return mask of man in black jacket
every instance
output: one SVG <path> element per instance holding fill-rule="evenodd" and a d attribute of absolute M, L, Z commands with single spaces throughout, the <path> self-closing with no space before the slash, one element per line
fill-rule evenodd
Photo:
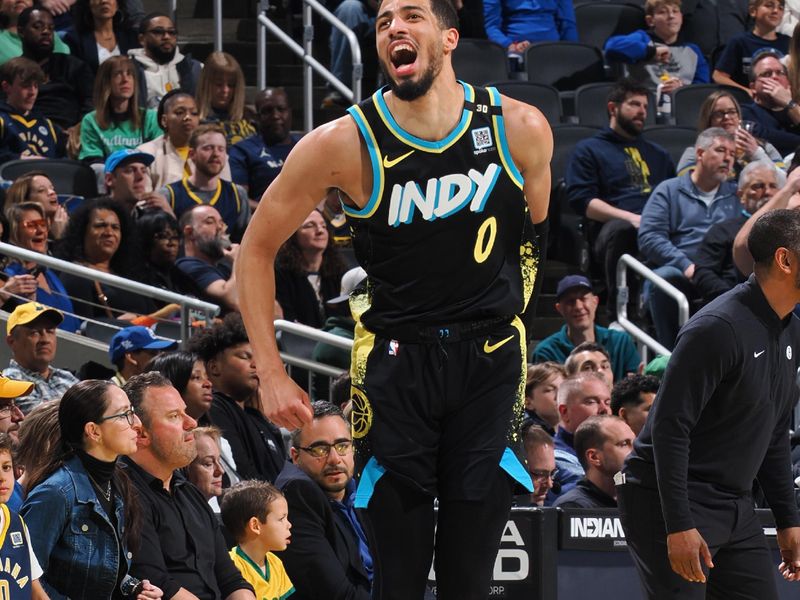
<path fill-rule="evenodd" d="M 292 524 L 292 543 L 280 556 L 297 590 L 292 600 L 370 600 L 372 563 L 365 532 L 353 507 L 355 484 L 353 480 L 354 458 L 350 426 L 339 408 L 328 402 L 312 402 L 313 420 L 302 428 L 293 432 L 291 454 L 293 463 L 288 463 L 277 479 L 276 486 L 283 491 L 289 506 L 289 519 Z"/>
<path fill-rule="evenodd" d="M 678 598 L 685 600 L 703 599 L 707 597 L 774 600 L 778 597 L 773 562 L 750 492 L 756 478 L 773 512 L 782 562 L 778 569 L 787 581 L 800 581 L 800 520 L 792 482 L 789 437 L 792 410 L 799 394 L 795 381 L 800 353 L 800 324 L 791 313 L 800 298 L 800 211 L 782 209 L 765 213 L 752 225 L 747 244 L 754 261 L 754 275 L 698 312 L 681 330 L 650 414 L 617 480 L 617 498 L 629 548 L 649 599 Z"/>

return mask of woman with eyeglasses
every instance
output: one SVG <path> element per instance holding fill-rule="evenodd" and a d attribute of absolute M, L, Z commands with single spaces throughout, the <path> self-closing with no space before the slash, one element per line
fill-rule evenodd
<path fill-rule="evenodd" d="M 771 160 L 777 168 L 786 169 L 781 154 L 773 145 L 766 141 L 756 138 L 747 129 L 741 118 L 741 108 L 735 97 L 728 91 L 720 90 L 711 93 L 701 105 L 698 122 L 698 134 L 709 127 L 720 127 L 735 136 L 737 159 L 732 176 L 737 177 L 739 172 L 749 163 L 761 160 Z M 696 164 L 695 146 L 689 146 L 683 153 L 677 166 L 678 176 L 693 169 Z"/>
<path fill-rule="evenodd" d="M 145 213 L 137 219 L 136 224 L 141 244 L 141 255 L 144 261 L 143 278 L 141 282 L 180 294 L 200 295 L 200 291 L 191 279 L 185 273 L 175 266 L 181 241 L 178 223 L 173 216 L 163 211 L 153 211 Z"/>
<path fill-rule="evenodd" d="M 148 582 L 139 582 L 128 574 L 133 553 L 137 551 L 140 517 L 132 486 L 117 461 L 120 456 L 133 454 L 137 448 L 137 430 L 141 425 L 124 391 L 109 381 L 87 380 L 74 385 L 64 395 L 58 408 L 59 440 L 47 463 L 29 479 L 30 490 L 21 511 L 29 530 L 34 551 L 45 572 L 40 581 L 51 598 L 84 598 L 118 600 L 125 598 L 154 599 L 162 597 L 162 591 Z"/>
<path fill-rule="evenodd" d="M 284 319 L 318 328 L 322 327 L 327 316 L 326 302 L 339 295 L 342 276 L 346 270 L 345 265 L 331 239 L 322 213 L 316 209 L 308 215 L 303 223 L 281 247 L 276 256 L 276 299 L 283 311 Z"/>
<path fill-rule="evenodd" d="M 11 277 L 3 290 L 60 310 L 64 315 L 64 319 L 58 327 L 63 330 L 73 332 L 79 328 L 81 321 L 73 315 L 75 309 L 63 283 L 54 271 L 33 261 L 24 261 L 12 260 L 6 266 L 3 272 Z M 49 226 L 43 206 L 38 202 L 28 201 L 9 205 L 5 212 L 10 226 L 9 242 L 24 249 L 42 254 L 47 255 L 49 242 L 48 236 Z M 22 304 L 23 300 L 15 299 L 14 304 Z"/>

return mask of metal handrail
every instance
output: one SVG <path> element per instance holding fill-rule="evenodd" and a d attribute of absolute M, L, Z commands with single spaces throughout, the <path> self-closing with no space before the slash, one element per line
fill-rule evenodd
<path fill-rule="evenodd" d="M 315 72 L 323 78 L 350 101 L 357 104 L 361 99 L 361 82 L 363 75 L 363 67 L 359 43 L 355 34 L 317 0 L 304 0 L 303 19 L 304 32 L 303 37 L 304 47 L 297 43 L 275 23 L 266 16 L 268 3 L 262 0 L 259 5 L 257 36 L 257 74 L 259 91 L 266 87 L 266 30 L 268 30 L 287 46 L 293 52 L 304 61 L 304 127 L 307 132 L 313 129 L 313 73 Z M 312 56 L 313 49 L 314 29 L 312 18 L 314 11 L 346 36 L 350 46 L 352 61 L 352 86 L 349 88 L 345 85 L 324 66 Z"/>
<path fill-rule="evenodd" d="M 673 298 L 678 303 L 678 323 L 680 327 L 688 321 L 689 315 L 689 304 L 686 295 L 629 254 L 624 254 L 619 260 L 616 267 L 616 281 L 618 290 L 617 301 L 617 322 L 640 343 L 645 345 L 659 354 L 670 356 L 671 352 L 634 323 L 627 316 L 628 291 L 627 284 L 627 268 L 631 268 L 642 277 L 648 280 L 655 286 Z"/>
<path fill-rule="evenodd" d="M 219 313 L 220 309 L 217 305 L 118 276 L 28 250 L 6 243 L 0 242 L 0 254 L 12 257 L 22 261 L 28 261 L 86 279 L 94 280 L 109 286 L 146 296 L 169 303 L 179 304 L 181 308 L 181 340 L 188 340 L 191 322 L 190 315 L 190 310 L 195 310 L 203 313 L 207 322 Z"/>

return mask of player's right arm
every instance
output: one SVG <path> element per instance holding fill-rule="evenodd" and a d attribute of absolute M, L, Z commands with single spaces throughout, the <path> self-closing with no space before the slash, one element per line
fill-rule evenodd
<path fill-rule="evenodd" d="M 312 415 L 307 395 L 286 374 L 275 340 L 274 321 L 275 282 L 274 263 L 279 248 L 294 232 L 325 195 L 328 187 L 339 188 L 356 201 L 363 196 L 361 184 L 363 155 L 359 150 L 361 144 L 355 124 L 350 117 L 344 117 L 314 130 L 301 139 L 289 155 L 279 175 L 265 192 L 244 236 L 235 266 L 240 308 L 252 347 L 260 383 L 260 409 L 275 424 L 291 429 L 298 428 L 311 420 Z"/>

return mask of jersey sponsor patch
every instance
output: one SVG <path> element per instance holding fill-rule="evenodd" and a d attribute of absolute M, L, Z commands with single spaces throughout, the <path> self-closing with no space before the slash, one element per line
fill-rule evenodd
<path fill-rule="evenodd" d="M 471 131 L 473 141 L 473 145 L 476 150 L 479 150 L 493 146 L 490 127 L 481 127 Z"/>
<path fill-rule="evenodd" d="M 16 547 L 22 546 L 24 542 L 23 537 L 21 532 L 10 532 L 10 538 L 13 546 Z"/>

